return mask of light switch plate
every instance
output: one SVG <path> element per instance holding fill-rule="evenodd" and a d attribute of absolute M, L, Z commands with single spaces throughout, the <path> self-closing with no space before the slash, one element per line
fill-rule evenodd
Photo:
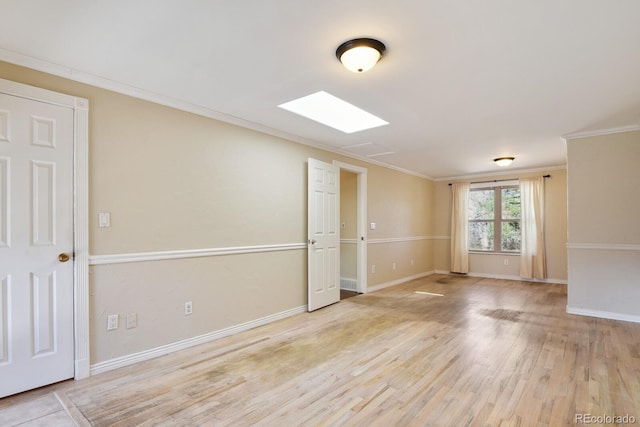
<path fill-rule="evenodd" d="M 377 224 L 375 222 L 371 222 L 370 225 L 370 230 L 376 230 L 376 228 Z"/>

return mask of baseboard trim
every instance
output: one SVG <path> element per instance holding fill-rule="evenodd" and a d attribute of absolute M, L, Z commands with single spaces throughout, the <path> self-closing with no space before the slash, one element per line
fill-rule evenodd
<path fill-rule="evenodd" d="M 387 282 L 380 284 L 367 287 L 367 293 L 374 292 L 388 287 L 393 286 L 413 280 L 429 276 L 435 273 L 433 271 L 428 271 L 430 272 L 425 272 L 410 276 Z"/>
<path fill-rule="evenodd" d="M 555 284 L 562 284 L 567 285 L 569 280 L 559 279 L 555 279 L 551 278 L 543 279 L 523 278 L 519 276 L 505 275 L 482 273 L 478 273 L 470 272 L 465 275 L 472 277 L 477 277 L 482 278 L 497 279 L 518 281 L 533 282 Z M 441 270 L 435 270 L 435 274 L 456 274 L 449 271 Z"/>
<path fill-rule="evenodd" d="M 261 326 L 295 315 L 307 312 L 307 306 L 305 305 L 258 319 L 216 331 L 140 352 L 91 365 L 90 374 L 95 375 L 165 355 L 186 349 L 231 335 Z"/>
<path fill-rule="evenodd" d="M 547 279 L 524 278 L 519 276 L 494 274 L 476 273 L 470 272 L 466 274 L 471 277 L 475 277 L 495 279 L 511 280 L 515 281 L 532 282 L 544 283 L 555 284 L 568 284 L 568 280 L 547 278 Z"/>
<path fill-rule="evenodd" d="M 569 314 L 579 315 L 591 317 L 602 318 L 606 319 L 623 321 L 636 323 L 640 323 L 640 316 L 618 313 L 596 310 L 586 309 L 567 306 L 565 311 Z"/>

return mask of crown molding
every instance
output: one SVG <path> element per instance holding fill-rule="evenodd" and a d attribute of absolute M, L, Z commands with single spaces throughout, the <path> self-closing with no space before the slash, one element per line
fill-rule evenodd
<path fill-rule="evenodd" d="M 512 176 L 520 174 L 530 173 L 547 172 L 555 170 L 566 170 L 567 168 L 566 164 L 564 165 L 557 165 L 538 168 L 522 169 L 514 169 L 507 171 L 495 172 L 489 173 L 489 172 L 460 176 L 456 176 L 437 178 L 434 180 L 435 182 L 450 181 L 457 181 L 473 179 L 480 179 L 491 178 L 501 176 Z"/>
<path fill-rule="evenodd" d="M 293 142 L 319 149 L 353 159 L 433 181 L 434 178 L 414 171 L 391 165 L 387 163 L 355 154 L 339 148 L 276 129 L 199 105 L 177 99 L 125 84 L 96 75 L 8 50 L 0 48 L 0 60 L 5 62 L 39 71 L 85 84 L 147 101 L 168 107 L 198 115 L 284 139 Z"/>
<path fill-rule="evenodd" d="M 565 140 L 584 138 L 598 136 L 620 133 L 636 131 L 640 131 L 640 125 L 629 125 L 620 127 L 606 128 L 597 130 L 589 131 L 577 132 L 564 135 L 561 137 Z"/>

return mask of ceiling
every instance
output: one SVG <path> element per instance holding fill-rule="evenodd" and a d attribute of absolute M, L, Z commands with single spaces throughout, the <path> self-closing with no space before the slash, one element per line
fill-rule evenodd
<path fill-rule="evenodd" d="M 499 169 L 491 160 L 500 156 L 516 156 L 509 170 L 533 169 L 566 164 L 565 134 L 640 125 L 640 0 L 475 0 L 469 1 L 431 0 L 325 0 L 321 2 L 294 0 L 121 0 L 99 1 L 73 0 L 0 0 L 0 60 L 26 65 L 214 117 L 298 141 L 345 151 L 360 156 L 389 152 L 369 159 L 436 179 L 496 173 Z M 279 104 L 323 90 L 391 122 L 385 126 L 348 135 L 278 108 Z M 335 49 L 347 39 L 372 36 L 387 44 L 387 53 L 370 72 L 355 74 L 343 68 L 335 56 Z"/>

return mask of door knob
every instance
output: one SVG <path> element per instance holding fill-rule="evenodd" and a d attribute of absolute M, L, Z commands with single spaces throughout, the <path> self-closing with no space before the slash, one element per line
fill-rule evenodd
<path fill-rule="evenodd" d="M 316 241 L 317 240 L 312 240 L 314 239 L 310 240 L 309 242 L 311 245 L 315 245 Z"/>
<path fill-rule="evenodd" d="M 69 261 L 70 257 L 67 253 L 60 253 L 58 256 L 58 260 L 63 263 Z"/>

